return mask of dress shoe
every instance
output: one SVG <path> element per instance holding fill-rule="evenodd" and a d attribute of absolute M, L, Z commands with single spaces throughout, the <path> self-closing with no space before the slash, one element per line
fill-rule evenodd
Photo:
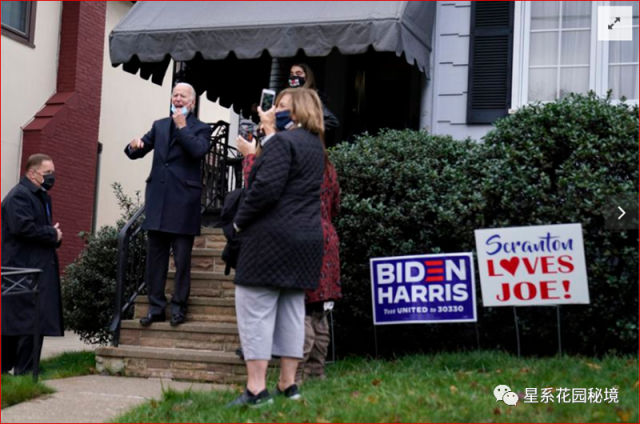
<path fill-rule="evenodd" d="M 176 327 L 180 325 L 185 323 L 187 321 L 186 316 L 174 314 L 171 319 L 170 324 L 172 327 Z"/>
<path fill-rule="evenodd" d="M 159 322 L 165 322 L 167 318 L 163 315 L 155 315 L 149 314 L 141 319 L 140 318 L 140 323 L 143 327 L 147 327 L 154 323 Z"/>

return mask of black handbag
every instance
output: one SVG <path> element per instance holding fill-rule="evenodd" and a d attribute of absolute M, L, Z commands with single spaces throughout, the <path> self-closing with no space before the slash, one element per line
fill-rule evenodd
<path fill-rule="evenodd" d="M 227 242 L 222 254 L 222 259 L 226 262 L 225 275 L 229 275 L 231 269 L 236 269 L 241 249 L 242 241 L 238 236 L 234 226 L 235 217 L 245 197 L 245 188 L 240 188 L 228 193 L 225 199 L 221 215 L 221 219 L 220 223 Z"/>

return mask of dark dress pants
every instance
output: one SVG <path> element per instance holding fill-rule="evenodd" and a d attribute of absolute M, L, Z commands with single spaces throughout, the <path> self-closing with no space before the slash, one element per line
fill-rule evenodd
<path fill-rule="evenodd" d="M 33 350 L 34 346 L 34 335 L 28 335 L 26 336 L 2 336 L 1 356 L 2 362 L 2 374 L 8 374 L 12 369 L 15 376 L 26 374 L 33 372 L 34 362 L 34 354 Z M 43 337 L 40 336 L 39 348 L 37 354 L 39 359 L 41 354 L 43 341 Z"/>
<path fill-rule="evenodd" d="M 165 287 L 167 280 L 171 248 L 173 248 L 173 252 L 176 268 L 174 291 L 171 302 L 171 311 L 172 315 L 186 316 L 191 285 L 191 261 L 193 245 L 195 236 L 174 234 L 152 231 L 148 231 L 148 243 L 146 272 L 149 295 L 150 311 L 152 315 L 164 314 L 168 303 L 165 293 Z"/>

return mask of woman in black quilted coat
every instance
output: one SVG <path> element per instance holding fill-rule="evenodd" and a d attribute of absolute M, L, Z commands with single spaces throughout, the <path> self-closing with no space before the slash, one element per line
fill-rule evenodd
<path fill-rule="evenodd" d="M 272 402 L 266 386 L 266 374 L 269 360 L 273 357 L 281 357 L 281 374 L 275 393 L 295 400 L 301 398 L 295 383 L 296 368 L 303 357 L 305 304 L 304 289 L 316 289 L 320 278 L 323 250 L 323 231 L 321 223 L 320 194 L 324 168 L 324 149 L 321 139 L 324 135 L 322 104 L 316 92 L 308 89 L 287 89 L 279 94 L 274 111 L 259 111 L 266 138 L 261 142 L 261 152 L 252 169 L 244 202 L 237 212 L 234 225 L 243 243 L 236 271 L 236 306 L 239 332 L 248 372 L 248 383 L 245 392 L 229 406 Z"/>

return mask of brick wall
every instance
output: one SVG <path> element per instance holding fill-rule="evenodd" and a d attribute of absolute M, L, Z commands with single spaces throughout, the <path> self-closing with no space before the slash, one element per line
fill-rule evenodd
<path fill-rule="evenodd" d="M 54 222 L 59 222 L 65 236 L 63 246 L 59 253 L 62 267 L 68 264 L 82 251 L 84 244 L 77 234 L 82 231 L 90 231 L 92 227 L 100 115 L 105 28 L 106 2 L 83 2 L 63 1 L 57 86 L 57 92 L 36 115 L 33 120 L 23 131 L 23 167 L 30 154 L 45 153 L 53 157 L 57 175 L 56 188 L 52 190 Z"/>

